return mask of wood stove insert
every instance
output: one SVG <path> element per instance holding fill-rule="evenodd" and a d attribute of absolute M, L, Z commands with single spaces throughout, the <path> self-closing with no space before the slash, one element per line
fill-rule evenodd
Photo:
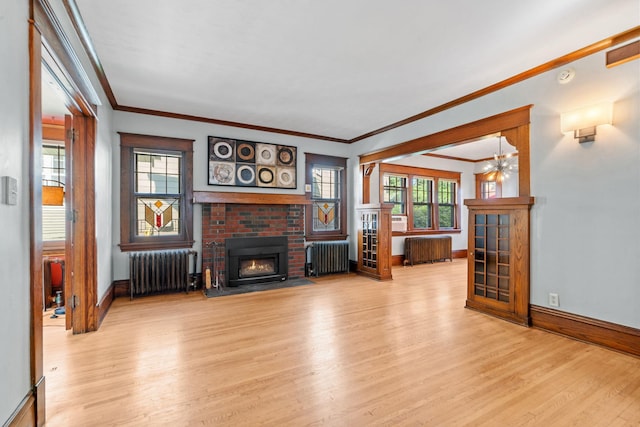
<path fill-rule="evenodd" d="M 271 237 L 246 237 L 225 239 L 226 267 L 227 286 L 235 287 L 245 284 L 260 283 L 286 280 L 288 272 L 288 240 L 286 236 L 275 236 Z"/>

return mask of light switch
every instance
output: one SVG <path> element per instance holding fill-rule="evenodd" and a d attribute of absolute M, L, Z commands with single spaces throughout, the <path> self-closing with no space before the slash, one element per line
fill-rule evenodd
<path fill-rule="evenodd" d="M 17 205 L 18 189 L 17 179 L 9 176 L 2 176 L 3 199 L 3 203 L 10 205 Z"/>

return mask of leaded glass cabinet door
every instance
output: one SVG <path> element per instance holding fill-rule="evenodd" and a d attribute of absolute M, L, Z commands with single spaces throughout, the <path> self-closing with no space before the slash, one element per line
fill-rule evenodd
<path fill-rule="evenodd" d="M 392 278 L 391 269 L 391 210 L 393 205 L 389 204 L 375 205 L 370 204 L 366 205 L 362 205 L 357 209 L 358 215 L 358 273 L 380 280 L 388 280 Z"/>
<path fill-rule="evenodd" d="M 475 231 L 473 262 L 474 262 L 473 291 L 475 296 L 481 296 L 492 300 L 509 304 L 513 293 L 510 271 L 510 247 L 509 243 L 510 213 L 475 213 L 474 217 L 475 223 L 474 227 Z"/>
<path fill-rule="evenodd" d="M 464 203 L 469 207 L 468 272 L 468 292 L 466 306 L 478 310 L 524 324 L 529 324 L 529 211 L 533 198 L 506 198 L 489 201 L 479 200 L 468 200 Z"/>

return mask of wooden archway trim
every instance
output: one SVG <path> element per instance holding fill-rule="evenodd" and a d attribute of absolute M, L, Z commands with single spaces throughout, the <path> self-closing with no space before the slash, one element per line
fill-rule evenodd
<path fill-rule="evenodd" d="M 519 196 L 530 196 L 530 161 L 529 136 L 530 110 L 533 105 L 527 105 L 522 107 L 432 134 L 424 136 L 389 147 L 385 149 L 361 155 L 360 160 L 361 165 L 379 161 L 389 158 L 410 155 L 446 146 L 458 145 L 483 136 L 499 133 L 504 136 L 518 149 L 519 162 Z"/>

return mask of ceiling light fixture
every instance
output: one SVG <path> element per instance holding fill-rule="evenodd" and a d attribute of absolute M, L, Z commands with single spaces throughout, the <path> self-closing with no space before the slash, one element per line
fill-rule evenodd
<path fill-rule="evenodd" d="M 502 151 L 502 136 L 499 136 L 499 142 L 498 153 L 494 153 L 494 159 L 488 162 L 484 169 L 484 174 L 487 175 L 488 180 L 500 182 L 509 177 L 511 172 L 512 172 L 517 168 L 517 164 L 512 163 L 513 153 L 504 154 Z"/>

